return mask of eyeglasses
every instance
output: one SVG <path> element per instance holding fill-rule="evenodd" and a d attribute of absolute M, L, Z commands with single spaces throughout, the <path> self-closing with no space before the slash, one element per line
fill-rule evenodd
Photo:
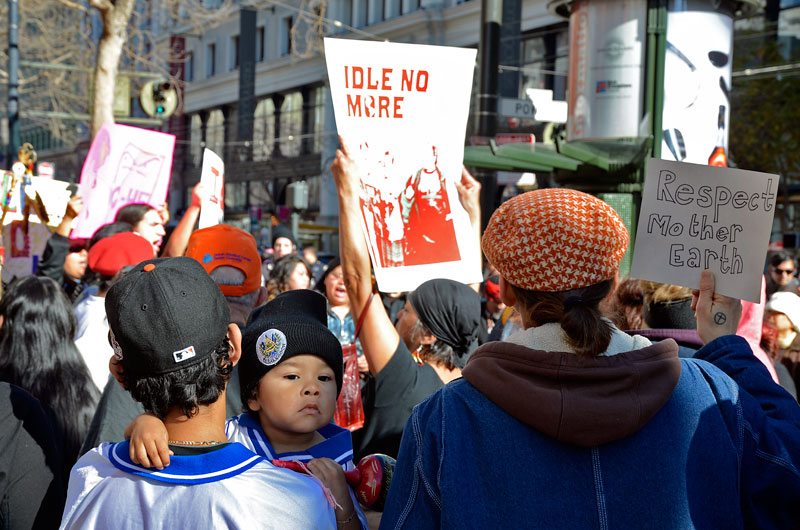
<path fill-rule="evenodd" d="M 793 275 L 795 274 L 795 270 L 791 269 L 789 270 L 777 268 L 775 270 L 776 273 L 784 275 L 783 274 Z"/>

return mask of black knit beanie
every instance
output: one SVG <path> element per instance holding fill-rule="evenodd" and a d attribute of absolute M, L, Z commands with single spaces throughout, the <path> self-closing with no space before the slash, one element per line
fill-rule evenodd
<path fill-rule="evenodd" d="M 337 388 L 337 395 L 341 391 L 343 374 L 343 359 L 341 345 L 336 337 L 327 327 L 327 306 L 325 297 L 315 291 L 303 289 L 284 292 L 266 304 L 251 313 L 244 331 L 239 371 L 242 403 L 245 407 L 262 377 L 276 365 L 292 356 L 306 354 L 315 355 L 323 359 L 334 372 Z"/>

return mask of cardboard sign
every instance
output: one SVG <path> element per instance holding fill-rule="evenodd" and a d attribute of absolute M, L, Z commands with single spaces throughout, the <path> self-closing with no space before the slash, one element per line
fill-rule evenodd
<path fill-rule="evenodd" d="M 175 141 L 175 136 L 155 131 L 116 124 L 105 123 L 94 139 L 81 172 L 80 191 L 84 200 L 84 208 L 76 220 L 72 238 L 90 238 L 100 226 L 112 222 L 118 210 L 127 204 L 146 203 L 158 209 L 166 202 L 169 185 Z"/>
<path fill-rule="evenodd" d="M 698 289 L 701 270 L 708 269 L 714 273 L 716 292 L 756 303 L 760 302 L 761 280 L 774 214 L 779 176 L 742 170 L 650 159 L 647 164 L 647 171 L 631 271 L 632 277 Z"/>
<path fill-rule="evenodd" d="M 61 222 L 70 198 L 69 183 L 64 181 L 56 180 L 48 177 L 38 176 L 32 178 L 32 185 L 36 192 L 41 198 L 49 218 L 48 226 L 57 227 Z"/>
<path fill-rule="evenodd" d="M 3 270 L 3 282 L 10 282 L 15 278 L 35 274 L 48 240 L 52 235 L 51 231 L 46 226 L 34 220 L 35 216 L 30 217 L 26 233 L 24 221 L 20 219 L 11 221 L 2 227 L 2 242 L 5 249 L 5 262 Z"/>
<path fill-rule="evenodd" d="M 45 177 L 33 176 L 31 182 L 29 192 L 35 191 L 41 198 L 49 218 L 48 225 L 54 227 L 59 225 L 63 217 L 70 194 L 67 188 L 70 183 Z M 19 180 L 14 183 L 11 172 L 3 172 L 3 181 L 0 195 L 8 205 L 6 215 L 3 220 L 4 225 L 23 219 L 21 204 L 22 195 Z M 31 209 L 30 218 L 35 222 L 41 222 Z"/>
<path fill-rule="evenodd" d="M 447 278 L 466 283 L 482 281 L 479 245 L 456 191 L 455 184 L 461 178 L 464 141 L 476 50 L 433 46 L 330 39 L 325 38 L 325 53 L 338 132 L 359 164 L 362 184 L 360 202 L 364 229 L 379 288 L 385 292 L 409 291 L 431 278 Z"/>
<path fill-rule="evenodd" d="M 202 185 L 206 190 L 207 198 L 202 201 L 199 222 L 199 228 L 201 229 L 221 223 L 224 217 L 224 163 L 218 155 L 209 149 L 205 147 L 203 157 L 203 161 L 200 181 Z"/>

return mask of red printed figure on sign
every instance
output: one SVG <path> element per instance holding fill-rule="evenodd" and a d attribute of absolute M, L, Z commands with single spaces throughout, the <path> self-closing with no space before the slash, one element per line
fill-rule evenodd
<path fill-rule="evenodd" d="M 401 216 L 404 228 L 404 265 L 418 265 L 461 260 L 457 243 L 450 205 L 444 179 L 438 167 L 438 156 L 436 146 L 432 146 L 431 161 L 409 178 L 400 197 Z"/>

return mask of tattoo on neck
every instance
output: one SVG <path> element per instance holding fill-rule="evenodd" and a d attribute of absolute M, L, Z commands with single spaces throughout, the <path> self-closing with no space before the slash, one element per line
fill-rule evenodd
<path fill-rule="evenodd" d="M 717 312 L 714 316 L 714 320 L 715 324 L 719 325 L 723 325 L 726 322 L 727 318 L 724 312 Z"/>

